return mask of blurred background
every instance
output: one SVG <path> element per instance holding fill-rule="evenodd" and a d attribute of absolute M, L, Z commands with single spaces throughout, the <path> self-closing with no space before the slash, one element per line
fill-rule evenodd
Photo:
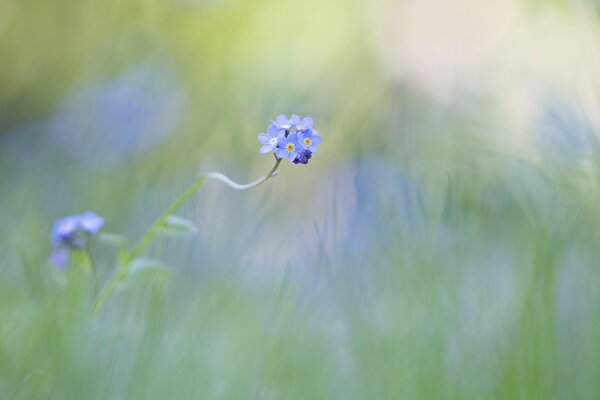
<path fill-rule="evenodd" d="M 16 399 L 600 399 L 600 141 L 600 2 L 589 0 L 452 0 L 90 0 L 72 1 L 0 0 L 0 398 Z M 276 178 L 249 192 L 235 192 L 218 182 L 208 182 L 177 214 L 196 223 L 196 235 L 157 238 L 145 255 L 163 260 L 173 272 L 169 281 L 125 282 L 95 318 L 89 318 L 90 276 L 82 269 L 57 270 L 49 263 L 51 225 L 62 216 L 93 210 L 106 218 L 105 232 L 119 232 L 134 243 L 162 210 L 202 173 L 215 169 L 243 183 L 258 178 L 272 167 L 273 157 L 259 154 L 258 136 L 279 113 L 312 116 L 324 140 L 317 155 L 306 166 L 283 163 Z M 112 247 L 93 242 L 101 282 L 108 281 L 118 260 Z"/>

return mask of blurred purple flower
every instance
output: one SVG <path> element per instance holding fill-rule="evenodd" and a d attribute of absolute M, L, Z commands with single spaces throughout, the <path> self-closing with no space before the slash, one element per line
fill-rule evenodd
<path fill-rule="evenodd" d="M 295 164 L 307 164 L 308 162 L 312 157 L 312 153 L 308 150 L 301 150 L 296 157 L 293 162 Z"/>
<path fill-rule="evenodd" d="M 64 247 L 60 247 L 52 252 L 50 259 L 51 263 L 60 269 L 65 269 L 69 261 L 69 251 L 68 249 Z"/>
<path fill-rule="evenodd" d="M 135 66 L 106 81 L 84 87 L 68 95 L 65 100 L 58 108 L 56 115 L 50 119 L 47 126 L 50 141 L 64 151 L 70 152 L 73 156 L 88 164 L 117 162 L 126 161 L 131 154 L 142 153 L 158 145 L 174 132 L 185 112 L 186 100 L 181 86 L 172 68 L 165 64 L 150 62 Z"/>

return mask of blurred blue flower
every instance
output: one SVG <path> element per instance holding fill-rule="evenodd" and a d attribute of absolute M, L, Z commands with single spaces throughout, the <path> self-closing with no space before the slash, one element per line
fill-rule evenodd
<path fill-rule="evenodd" d="M 278 141 L 278 136 L 280 135 L 280 131 L 277 126 L 277 125 L 273 123 L 269 127 L 266 133 L 262 133 L 258 135 L 258 139 L 263 145 L 260 150 L 260 153 L 264 154 L 273 151 L 277 147 Z"/>
<path fill-rule="evenodd" d="M 187 97 L 174 69 L 168 63 L 148 61 L 131 67 L 110 79 L 86 85 L 67 95 L 64 101 L 58 105 L 56 114 L 46 122 L 42 129 L 47 132 L 47 140 L 63 152 L 67 152 L 87 165 L 107 165 L 112 163 L 129 162 L 131 154 L 139 154 L 155 148 L 175 133 L 187 106 Z"/>
<path fill-rule="evenodd" d="M 279 138 L 277 151 L 275 153 L 276 157 L 281 158 L 287 158 L 292 163 L 298 155 L 298 151 L 300 147 L 297 140 L 297 133 L 292 133 L 287 136 L 280 136 Z"/>
<path fill-rule="evenodd" d="M 52 252 L 51 257 L 50 255 L 50 260 L 52 264 L 61 269 L 63 269 L 67 266 L 69 259 L 69 253 L 68 249 L 64 247 L 60 247 Z"/>
<path fill-rule="evenodd" d="M 105 221 L 103 217 L 99 216 L 94 212 L 89 211 L 84 213 L 80 216 L 79 224 L 82 230 L 86 233 L 91 235 L 97 233 L 102 226 L 103 226 Z"/>
<path fill-rule="evenodd" d="M 278 159 L 286 158 L 295 164 L 306 164 L 318 150 L 318 146 L 323 140 L 316 130 L 313 129 L 314 120 L 310 117 L 306 117 L 302 119 L 299 115 L 294 115 L 290 118 L 283 114 L 279 114 L 269 127 L 267 133 L 261 133 L 258 137 L 259 142 L 264 145 L 260 148 L 260 153 L 264 154 L 275 150 L 275 155 Z"/>
<path fill-rule="evenodd" d="M 68 249 L 80 249 L 85 246 L 86 238 L 81 235 L 93 235 L 99 232 L 100 228 L 104 225 L 105 219 L 90 210 L 81 214 L 69 216 L 57 220 L 54 225 L 51 234 L 51 242 L 54 250 L 50 258 L 51 262 L 58 267 L 62 268 L 66 267 L 69 257 Z"/>
<path fill-rule="evenodd" d="M 77 232 L 80 222 L 80 215 L 73 215 L 60 219 L 56 221 L 52 230 L 52 242 L 53 246 L 66 245 L 70 247 L 80 247 L 84 244 L 77 240 Z"/>

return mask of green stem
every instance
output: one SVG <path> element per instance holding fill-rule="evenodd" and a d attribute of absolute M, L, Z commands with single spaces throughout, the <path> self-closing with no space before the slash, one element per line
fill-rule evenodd
<path fill-rule="evenodd" d="M 92 299 L 96 298 L 98 291 L 98 278 L 96 264 L 90 248 L 90 241 L 88 236 L 85 240 L 85 245 L 84 250 L 90 264 L 92 274 L 93 286 L 93 295 Z"/>
<path fill-rule="evenodd" d="M 174 214 L 192 195 L 202 187 L 206 179 L 214 179 L 222 182 L 234 189 L 239 190 L 246 190 L 251 189 L 260 185 L 276 175 L 276 171 L 280 164 L 282 159 L 276 159 L 275 164 L 267 174 L 253 182 L 246 184 L 240 184 L 235 182 L 223 174 L 216 172 L 210 172 L 200 177 L 158 217 L 137 243 L 133 247 L 114 275 L 104 288 L 92 306 L 91 313 L 95 315 L 117 287 L 119 282 L 127 277 L 128 269 L 131 262 L 141 255 L 170 215 Z"/>
<path fill-rule="evenodd" d="M 203 186 L 206 177 L 201 176 L 178 198 L 159 216 L 133 248 L 129 254 L 126 264 L 129 264 L 130 261 L 138 257 L 142 253 L 152 240 L 156 234 L 159 227 L 163 225 L 168 217 L 178 210 L 184 202 Z"/>
<path fill-rule="evenodd" d="M 102 306 L 108 299 L 117 287 L 120 282 L 127 276 L 127 272 L 128 264 L 121 264 L 114 276 L 106 285 L 100 294 L 96 299 L 91 308 L 91 312 L 92 316 L 95 316 Z"/>
<path fill-rule="evenodd" d="M 206 178 L 210 178 L 218 180 L 226 184 L 232 188 L 238 190 L 247 190 L 258 186 L 266 181 L 271 178 L 277 175 L 275 172 L 280 164 L 282 159 L 277 159 L 273 167 L 267 174 L 253 182 L 246 184 L 239 184 L 233 181 L 229 178 L 221 173 L 215 172 L 210 172 L 206 174 Z"/>

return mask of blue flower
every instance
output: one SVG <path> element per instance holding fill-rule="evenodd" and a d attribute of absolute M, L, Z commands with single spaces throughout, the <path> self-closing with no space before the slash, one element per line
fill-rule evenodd
<path fill-rule="evenodd" d="M 289 118 L 283 114 L 279 114 L 271 124 L 266 133 L 262 133 L 258 135 L 258 139 L 263 146 L 260 149 L 260 153 L 265 154 L 274 150 L 276 157 L 280 159 L 285 158 L 296 164 L 307 164 L 313 155 L 318 152 L 318 146 L 323 140 L 316 130 L 313 129 L 314 122 L 313 118 L 309 117 L 302 118 L 298 115 L 294 114 Z"/>
<path fill-rule="evenodd" d="M 70 216 L 57 220 L 54 225 L 51 234 L 51 240 L 54 250 L 50 258 L 53 264 L 61 268 L 66 267 L 69 259 L 68 249 L 80 249 L 84 247 L 88 236 L 96 234 L 104 224 L 104 218 L 91 211 L 88 211 L 82 214 Z"/>
<path fill-rule="evenodd" d="M 104 225 L 105 221 L 103 217 L 99 216 L 94 212 L 89 211 L 80 215 L 79 225 L 82 231 L 89 235 L 96 234 L 100 229 Z"/>
<path fill-rule="evenodd" d="M 322 142 L 322 138 L 318 133 L 318 131 L 309 128 L 298 132 L 298 140 L 304 150 L 309 150 L 312 154 L 317 153 L 318 149 L 318 145 Z M 310 125 L 312 126 L 312 122 Z"/>
<path fill-rule="evenodd" d="M 60 219 L 56 221 L 52 230 L 52 243 L 54 247 L 62 244 L 71 247 L 82 247 L 83 244 L 77 240 L 77 230 L 79 229 L 80 219 L 80 215 L 73 215 Z"/>
<path fill-rule="evenodd" d="M 300 117 L 296 115 L 292 115 L 292 117 L 288 119 L 288 118 L 285 114 L 281 114 L 277 116 L 275 121 L 272 120 L 271 122 L 276 125 L 277 129 L 287 130 L 291 129 L 294 125 L 293 120 L 298 119 Z"/>
<path fill-rule="evenodd" d="M 269 126 L 267 133 L 262 133 L 258 135 L 258 139 L 263 145 L 260 150 L 260 153 L 264 154 L 273 151 L 277 147 L 278 141 L 278 136 L 280 135 L 280 131 L 275 123 L 274 123 Z"/>
<path fill-rule="evenodd" d="M 293 125 L 296 129 L 299 132 L 308 129 L 312 129 L 314 121 L 313 119 L 309 117 L 305 117 L 304 119 L 300 119 L 300 117 L 296 115 L 293 115 L 291 119 Z"/>
<path fill-rule="evenodd" d="M 297 134 L 292 133 L 287 136 L 280 136 L 278 143 L 278 148 L 275 154 L 277 158 L 287 158 L 292 163 L 297 156 L 300 147 L 297 141 Z"/>

